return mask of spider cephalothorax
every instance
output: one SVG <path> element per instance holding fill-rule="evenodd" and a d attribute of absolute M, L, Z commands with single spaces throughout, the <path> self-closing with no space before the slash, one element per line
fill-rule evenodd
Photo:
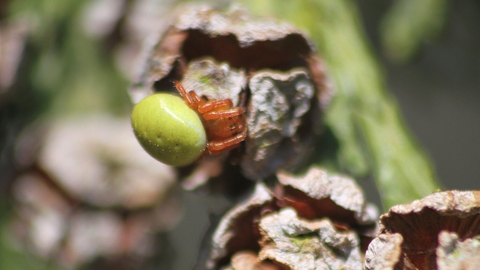
<path fill-rule="evenodd" d="M 231 99 L 215 100 L 217 99 L 208 100 L 199 96 L 193 91 L 187 92 L 179 81 L 174 84 L 184 100 L 175 95 L 164 93 L 153 94 L 145 98 L 136 105 L 132 112 L 132 125 L 136 136 L 141 145 L 151 156 L 168 165 L 179 166 L 187 165 L 209 155 L 216 155 L 234 148 L 246 138 L 247 132 L 244 115 L 245 109 L 233 106 Z"/>

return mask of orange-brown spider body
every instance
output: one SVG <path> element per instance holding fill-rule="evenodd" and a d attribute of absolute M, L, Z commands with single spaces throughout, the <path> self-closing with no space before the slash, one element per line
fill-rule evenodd
<path fill-rule="evenodd" d="M 245 120 L 245 109 L 238 107 L 234 107 L 232 101 L 229 99 L 215 100 L 208 100 L 199 96 L 193 91 L 187 92 L 181 83 L 175 80 L 175 86 L 189 107 L 194 110 L 200 115 L 207 137 L 207 144 L 202 156 L 211 155 L 216 155 L 234 148 L 244 141 L 247 135 L 247 130 Z"/>

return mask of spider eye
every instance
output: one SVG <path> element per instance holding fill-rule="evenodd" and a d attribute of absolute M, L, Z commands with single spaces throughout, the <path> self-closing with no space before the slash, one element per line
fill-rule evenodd
<path fill-rule="evenodd" d="M 148 96 L 138 103 L 133 109 L 131 117 L 133 130 L 137 139 L 145 150 L 153 157 L 163 163 L 173 166 L 182 166 L 187 165 L 195 161 L 203 152 L 206 146 L 206 134 L 201 120 L 196 112 L 189 107 L 180 97 L 171 94 L 161 93 Z"/>

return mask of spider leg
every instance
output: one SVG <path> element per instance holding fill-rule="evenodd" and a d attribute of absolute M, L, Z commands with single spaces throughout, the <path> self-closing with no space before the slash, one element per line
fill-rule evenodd
<path fill-rule="evenodd" d="M 193 91 L 189 91 L 188 93 L 195 103 L 197 104 L 197 108 L 201 106 L 207 102 L 204 98 L 200 97 L 196 94 L 197 93 Z"/>
<path fill-rule="evenodd" d="M 189 107 L 194 108 L 196 108 L 198 103 L 198 99 L 197 101 L 194 96 L 193 98 L 192 95 L 188 93 L 187 92 L 183 86 L 179 81 L 175 81 L 174 83 L 176 88 L 187 103 Z M 190 93 L 192 92 L 194 91 L 190 91 Z"/>
<path fill-rule="evenodd" d="M 238 108 L 233 108 L 228 110 L 218 111 L 214 111 L 203 114 L 204 119 L 207 120 L 213 120 L 223 118 L 233 117 L 238 116 L 244 113 L 245 113 L 245 109 L 236 107 Z"/>
<path fill-rule="evenodd" d="M 235 136 L 225 140 L 221 141 L 212 141 L 208 143 L 207 142 L 207 147 L 205 151 L 206 151 L 208 155 L 217 155 L 225 151 L 227 151 L 235 148 L 239 145 L 238 144 L 245 140 L 245 139 L 247 135 L 247 131 L 245 128 L 243 131 Z"/>
<path fill-rule="evenodd" d="M 222 100 L 214 100 L 208 101 L 198 107 L 198 112 L 202 114 L 208 113 L 208 112 L 216 110 L 227 109 L 232 107 L 233 105 L 231 100 L 229 99 L 226 99 Z"/>

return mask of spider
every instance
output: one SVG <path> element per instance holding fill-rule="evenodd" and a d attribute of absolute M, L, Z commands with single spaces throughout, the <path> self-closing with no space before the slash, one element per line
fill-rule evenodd
<path fill-rule="evenodd" d="M 244 113 L 245 109 L 233 106 L 231 99 L 218 100 L 214 99 L 210 100 L 200 97 L 193 91 L 187 92 L 180 82 L 176 81 L 175 86 L 182 97 L 167 93 L 158 93 L 148 96 L 135 105 L 131 117 L 133 130 L 137 139 L 142 146 L 151 156 L 164 163 L 173 166 L 184 166 L 197 161 L 206 156 L 220 154 L 236 147 L 246 138 L 247 132 Z"/>
<path fill-rule="evenodd" d="M 205 151 L 202 156 L 207 155 L 217 155 L 221 153 L 237 147 L 239 143 L 245 140 L 247 133 L 244 114 L 246 109 L 235 107 L 230 99 L 215 100 L 207 100 L 204 98 L 200 97 L 193 91 L 187 92 L 183 86 L 179 81 L 174 81 L 175 86 L 189 107 L 194 110 L 201 116 L 203 125 L 206 131 L 207 141 Z"/>

